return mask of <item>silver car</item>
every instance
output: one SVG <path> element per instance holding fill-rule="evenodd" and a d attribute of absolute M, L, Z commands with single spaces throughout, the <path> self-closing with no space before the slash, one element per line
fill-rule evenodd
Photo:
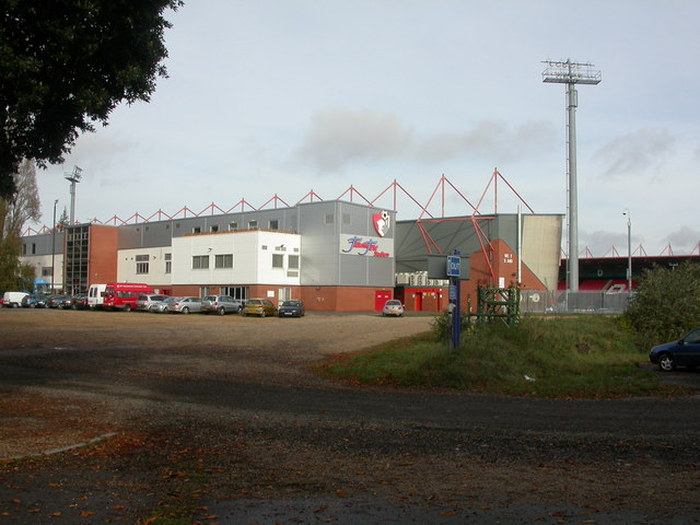
<path fill-rule="evenodd" d="M 141 294 L 137 300 L 135 304 L 135 310 L 140 311 L 145 311 L 150 312 L 159 303 L 163 302 L 168 297 L 164 295 L 154 294 Z"/>
<path fill-rule="evenodd" d="M 224 295 L 207 295 L 202 302 L 202 312 L 207 313 L 216 313 L 220 315 L 224 315 L 227 313 L 239 313 L 243 307 L 242 303 L 230 296 Z"/>
<path fill-rule="evenodd" d="M 393 316 L 400 317 L 404 315 L 405 308 L 403 304 L 398 300 L 393 299 L 386 302 L 383 308 L 382 313 L 383 316 Z"/>
<path fill-rule="evenodd" d="M 161 302 L 155 303 L 149 312 L 158 313 L 169 313 L 168 306 L 174 302 L 180 299 L 180 297 L 168 297 Z"/>
<path fill-rule="evenodd" d="M 181 314 L 197 313 L 201 312 L 202 303 L 202 299 L 197 297 L 183 297 L 168 303 L 167 308 L 168 312 L 173 313 L 183 313 Z"/>

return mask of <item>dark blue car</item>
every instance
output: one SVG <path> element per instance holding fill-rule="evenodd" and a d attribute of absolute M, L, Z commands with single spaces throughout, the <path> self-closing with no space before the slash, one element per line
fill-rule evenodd
<path fill-rule="evenodd" d="M 305 315 L 305 310 L 303 302 L 299 300 L 286 300 L 280 305 L 278 313 L 279 317 L 301 317 Z"/>
<path fill-rule="evenodd" d="M 649 357 L 651 362 L 659 365 L 659 368 L 664 371 L 670 371 L 679 366 L 683 366 L 691 368 L 700 366 L 700 327 L 690 332 L 682 338 L 676 341 L 663 344 L 652 348 Z"/>

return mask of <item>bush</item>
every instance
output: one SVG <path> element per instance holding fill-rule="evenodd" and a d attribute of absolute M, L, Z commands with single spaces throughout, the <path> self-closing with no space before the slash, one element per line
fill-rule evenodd
<path fill-rule="evenodd" d="M 451 320 L 450 315 L 446 310 L 440 314 L 436 315 L 431 323 L 431 332 L 437 342 L 450 339 L 451 335 L 451 328 L 450 324 Z M 470 325 L 469 319 L 466 312 L 462 311 L 461 314 L 461 328 L 463 332 L 469 329 Z"/>
<path fill-rule="evenodd" d="M 637 333 L 640 344 L 647 346 L 651 343 L 658 343 L 679 338 L 687 332 L 700 324 L 700 265 L 687 262 L 675 268 L 657 267 L 644 273 L 640 282 L 635 289 L 635 294 L 623 317 Z"/>

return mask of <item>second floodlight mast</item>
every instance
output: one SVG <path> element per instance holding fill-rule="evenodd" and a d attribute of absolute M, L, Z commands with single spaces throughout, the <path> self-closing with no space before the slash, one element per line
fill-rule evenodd
<path fill-rule="evenodd" d="M 576 136 L 575 115 L 578 99 L 575 84 L 597 85 L 601 80 L 601 70 L 595 70 L 593 64 L 572 62 L 570 58 L 565 61 L 543 61 L 547 68 L 542 72 L 543 82 L 548 83 L 561 83 L 566 84 L 567 105 L 567 150 L 568 161 L 567 165 L 568 177 L 567 183 L 568 189 L 568 211 L 567 215 L 568 229 L 568 250 L 566 280 L 568 292 L 578 292 L 579 287 L 578 240 L 578 212 L 576 150 Z"/>
<path fill-rule="evenodd" d="M 64 175 L 65 179 L 71 182 L 70 189 L 70 195 L 71 199 L 70 204 L 70 217 L 69 219 L 72 226 L 75 222 L 75 206 L 76 184 L 80 182 L 82 177 L 82 170 L 79 166 L 75 165 L 72 173 Z"/>

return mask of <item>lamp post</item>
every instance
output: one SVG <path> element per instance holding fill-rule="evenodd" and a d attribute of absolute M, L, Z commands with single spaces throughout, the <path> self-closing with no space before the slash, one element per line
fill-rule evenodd
<path fill-rule="evenodd" d="M 54 201 L 53 212 L 53 217 L 52 240 L 52 257 L 51 288 L 51 294 L 54 290 L 54 284 L 55 262 L 55 250 L 56 228 L 56 210 L 58 202 L 58 198 Z"/>
<path fill-rule="evenodd" d="M 628 235 L 628 290 L 631 294 L 632 290 L 632 262 L 631 239 L 631 217 L 628 211 L 628 219 L 627 223 Z"/>

